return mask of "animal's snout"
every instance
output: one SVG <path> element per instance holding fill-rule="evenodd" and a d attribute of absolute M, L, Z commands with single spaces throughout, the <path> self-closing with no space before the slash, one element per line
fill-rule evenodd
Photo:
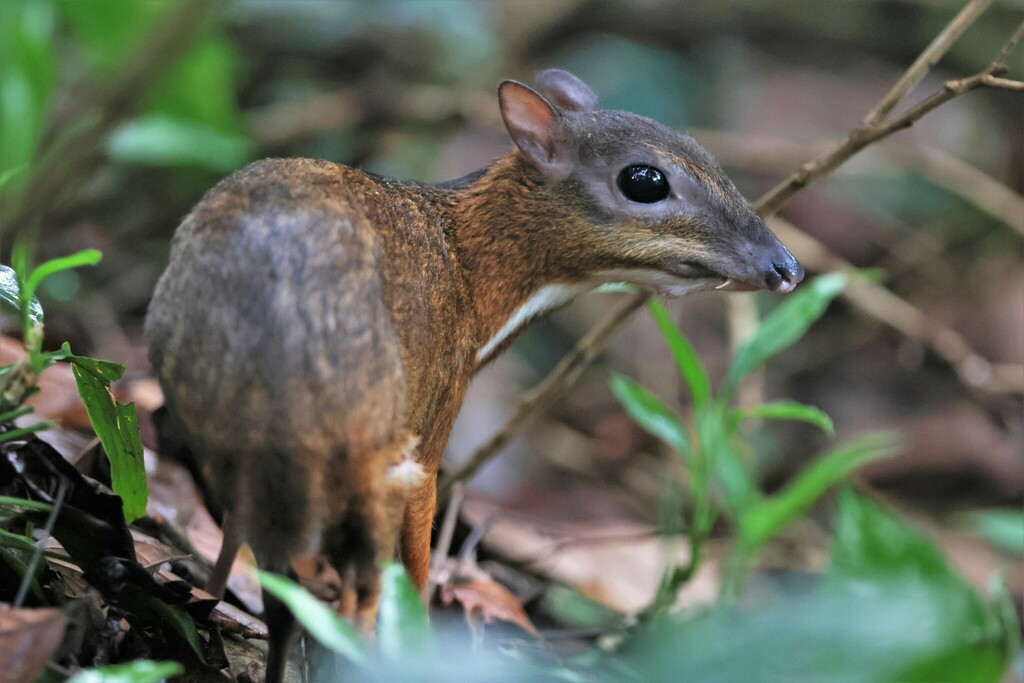
<path fill-rule="evenodd" d="M 767 289 L 782 293 L 787 293 L 793 290 L 804 277 L 804 270 L 800 263 L 786 250 L 785 257 L 774 259 L 770 269 L 764 273 L 764 283 Z"/>

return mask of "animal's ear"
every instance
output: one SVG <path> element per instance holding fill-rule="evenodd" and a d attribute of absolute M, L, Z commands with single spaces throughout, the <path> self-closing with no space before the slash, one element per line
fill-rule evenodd
<path fill-rule="evenodd" d="M 562 179 L 568 174 L 569 158 L 559 144 L 559 126 L 560 114 L 544 97 L 532 89 L 516 81 L 506 80 L 499 85 L 498 95 L 501 113 L 507 130 L 518 149 L 526 159 L 548 177 Z"/>
<path fill-rule="evenodd" d="M 579 111 L 592 110 L 598 108 L 598 98 L 592 89 L 571 73 L 558 69 L 551 69 L 540 72 L 535 79 L 538 90 L 551 102 L 561 109 Z"/>

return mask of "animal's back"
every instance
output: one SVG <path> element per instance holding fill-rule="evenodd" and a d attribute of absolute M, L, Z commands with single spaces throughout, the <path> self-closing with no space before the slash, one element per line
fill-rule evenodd
<path fill-rule="evenodd" d="M 169 414 L 211 476 L 211 486 L 224 505 L 242 519 L 244 535 L 273 533 L 274 539 L 252 539 L 256 545 L 300 542 L 328 518 L 342 513 L 324 503 L 325 476 L 334 487 L 373 486 L 384 463 L 361 462 L 377 450 L 407 440 L 405 379 L 400 353 L 381 291 L 379 240 L 360 192 L 352 191 L 349 181 L 367 182 L 363 174 L 325 162 L 298 159 L 258 161 L 221 182 L 188 215 L 176 233 L 169 266 L 156 289 L 147 320 L 151 360 L 164 389 Z"/>

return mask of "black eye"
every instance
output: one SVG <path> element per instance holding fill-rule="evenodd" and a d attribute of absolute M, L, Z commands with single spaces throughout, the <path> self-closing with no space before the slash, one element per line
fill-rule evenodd
<path fill-rule="evenodd" d="M 632 165 L 622 170 L 618 177 L 618 185 L 624 196 L 629 200 L 640 203 L 653 203 L 665 199 L 669 193 L 668 181 L 660 170 L 654 167 L 645 165 Z"/>

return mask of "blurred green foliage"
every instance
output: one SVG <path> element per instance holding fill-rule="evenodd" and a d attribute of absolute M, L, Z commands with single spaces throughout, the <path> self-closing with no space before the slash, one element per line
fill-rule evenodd
<path fill-rule="evenodd" d="M 1016 647 L 1013 642 L 1018 624 L 1001 622 L 999 606 L 987 602 L 953 572 L 931 543 L 891 513 L 847 490 L 839 498 L 831 566 L 817 588 L 783 596 L 763 606 L 722 606 L 693 616 L 664 618 L 643 629 L 618 652 L 628 680 L 693 680 L 728 683 L 738 681 L 841 680 L 845 682 L 967 683 L 999 681 Z"/>
<path fill-rule="evenodd" d="M 51 4 L 38 2 L 21 2 L 8 5 L 0 15 L 0 176 L 25 168 L 32 159 L 44 126 L 49 114 L 57 78 L 57 57 L 53 44 L 57 12 Z M 15 176 L 6 191 L 21 183 L 24 178 Z"/>
<path fill-rule="evenodd" d="M 38 146 L 51 113 L 58 87 L 58 33 L 67 33 L 77 62 L 63 64 L 66 72 L 86 81 L 102 81 L 125 69 L 145 46 L 145 40 L 176 7 L 177 3 L 116 0 L 97 2 L 14 0 L 0 15 L 0 152 L 0 173 L 26 167 L 39 152 Z M 105 147 L 112 161 L 141 165 L 198 168 L 224 174 L 253 159 L 253 150 L 237 100 L 242 61 L 235 45 L 218 27 L 212 25 L 170 70 L 144 94 L 140 102 L 123 104 L 135 107 L 135 116 L 116 131 Z"/>
<path fill-rule="evenodd" d="M 778 604 L 745 609 L 734 606 L 747 568 L 760 548 L 860 465 L 894 452 L 893 439 L 880 435 L 866 437 L 816 458 L 777 493 L 763 494 L 743 454 L 756 449 L 737 429 L 743 417 L 802 420 L 832 433 L 832 421 L 818 409 L 787 400 L 741 410 L 729 407 L 745 377 L 800 339 L 848 283 L 850 275 L 835 273 L 809 281 L 766 316 L 747 341 L 737 347 L 718 398 L 689 341 L 675 328 L 659 303 L 650 307 L 694 400 L 694 423 L 687 426 L 648 390 L 621 376 L 613 377 L 612 390 L 636 423 L 677 451 L 685 463 L 692 511 L 685 527 L 692 556 L 687 566 L 670 570 L 652 607 L 656 623 L 635 635 L 624 648 L 627 679 L 666 680 L 669 671 L 685 680 L 715 681 L 821 679 L 852 681 L 997 681 L 1016 652 L 1019 627 L 1014 614 L 982 599 L 951 567 L 935 545 L 895 516 L 846 490 L 840 498 L 831 564 L 818 589 L 784 599 Z M 702 546 L 721 507 L 737 526 L 732 556 L 725 568 L 721 606 L 691 618 L 661 618 L 702 562 Z"/>
<path fill-rule="evenodd" d="M 126 664 L 105 666 L 84 670 L 69 678 L 67 683 L 160 683 L 182 672 L 184 667 L 174 662 L 154 662 L 146 660 L 138 660 Z"/>

